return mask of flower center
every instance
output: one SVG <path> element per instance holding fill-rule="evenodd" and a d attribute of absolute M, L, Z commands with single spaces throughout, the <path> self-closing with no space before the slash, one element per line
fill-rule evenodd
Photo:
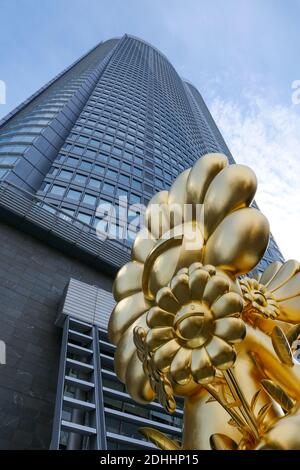
<path fill-rule="evenodd" d="M 253 297 L 254 301 L 258 303 L 259 305 L 263 307 L 267 306 L 268 302 L 267 302 L 266 298 L 263 293 L 257 290 L 256 289 L 253 293 Z"/>
<path fill-rule="evenodd" d="M 212 336 L 214 329 L 214 324 L 213 317 L 208 307 L 203 302 L 192 302 L 182 306 L 175 316 L 174 323 L 174 329 L 178 339 L 183 346 L 193 349 L 198 348 L 205 344 Z"/>

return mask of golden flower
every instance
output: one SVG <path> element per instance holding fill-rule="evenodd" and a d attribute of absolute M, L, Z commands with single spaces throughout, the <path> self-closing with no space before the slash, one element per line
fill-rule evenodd
<path fill-rule="evenodd" d="M 245 315 L 252 313 L 254 316 L 258 314 L 265 318 L 269 318 L 274 319 L 279 316 L 279 308 L 277 303 L 274 297 L 271 292 L 269 292 L 265 286 L 259 283 L 256 279 L 247 277 L 241 280 L 240 283 L 244 298 L 246 302 Z"/>
<path fill-rule="evenodd" d="M 127 390 L 136 401 L 145 402 L 153 399 L 155 394 L 141 363 L 133 337 L 133 332 L 136 327 L 142 328 L 147 332 L 149 328 L 147 320 L 149 310 L 157 305 L 157 297 L 172 281 L 178 271 L 197 262 L 202 264 L 215 266 L 218 273 L 222 272 L 227 279 L 231 281 L 231 290 L 241 293 L 236 277 L 252 270 L 260 260 L 267 246 L 269 237 L 269 224 L 261 212 L 254 208 L 249 207 L 255 195 L 257 183 L 256 177 L 251 169 L 243 165 L 229 165 L 226 156 L 221 154 L 208 154 L 198 160 L 191 169 L 185 170 L 174 182 L 169 191 L 162 191 L 156 194 L 149 203 L 146 213 L 146 227 L 137 234 L 132 250 L 132 261 L 121 268 L 115 280 L 113 292 L 117 303 L 109 321 L 109 335 L 112 342 L 117 345 L 115 356 L 115 369 L 120 380 L 126 383 Z M 210 364 L 215 368 L 219 363 L 225 364 L 214 356 L 210 348 L 216 343 L 213 339 L 208 351 Z M 206 350 L 199 342 L 194 354 L 203 355 Z M 202 328 L 213 324 L 202 318 Z M 176 330 L 178 335 L 184 324 L 179 321 Z M 182 352 L 187 344 L 182 337 Z M 195 300 L 199 294 L 193 292 L 191 299 Z M 166 309 L 167 314 L 172 315 L 171 310 Z M 222 338 L 213 334 L 212 338 Z M 213 328 L 206 333 L 209 335 Z"/>
<path fill-rule="evenodd" d="M 245 317 L 251 321 L 260 316 L 269 319 L 275 319 L 294 324 L 300 322 L 300 264 L 294 260 L 290 260 L 284 263 L 276 262 L 269 265 L 264 272 L 251 279 L 247 277 L 241 280 L 240 283 L 246 305 L 245 308 Z"/>
<path fill-rule="evenodd" d="M 216 369 L 226 369 L 232 366 L 235 361 L 236 353 L 232 344 L 242 340 L 246 333 L 245 323 L 238 317 L 243 309 L 243 299 L 239 294 L 231 290 L 232 281 L 223 274 L 210 265 L 204 266 L 200 263 L 194 263 L 188 268 L 181 269 L 173 278 L 168 286 L 158 290 L 155 301 L 156 305 L 150 309 L 147 315 L 148 332 L 145 338 L 146 349 L 152 360 L 154 367 L 160 371 L 169 371 L 172 381 L 183 386 L 193 378 L 195 382 L 204 384 L 212 381 L 215 375 Z"/>

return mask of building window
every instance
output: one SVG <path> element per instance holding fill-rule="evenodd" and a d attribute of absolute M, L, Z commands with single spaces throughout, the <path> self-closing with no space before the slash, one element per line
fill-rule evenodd
<path fill-rule="evenodd" d="M 122 154 L 122 150 L 120 148 L 116 147 L 114 147 L 112 153 L 117 156 L 121 156 Z"/>
<path fill-rule="evenodd" d="M 137 176 L 142 176 L 142 170 L 136 167 L 133 167 L 133 174 Z"/>
<path fill-rule="evenodd" d="M 130 202 L 135 203 L 141 203 L 141 197 L 139 195 L 132 193 L 131 192 L 130 198 Z"/>
<path fill-rule="evenodd" d="M 66 188 L 61 186 L 55 185 L 53 185 L 51 189 L 50 193 L 53 194 L 60 196 L 63 196 L 65 192 L 65 190 Z"/>
<path fill-rule="evenodd" d="M 122 169 L 128 172 L 130 172 L 131 168 L 131 165 L 127 164 L 129 163 L 123 162 L 122 163 Z"/>
<path fill-rule="evenodd" d="M 90 171 L 92 167 L 92 163 L 86 161 L 82 161 L 80 164 L 80 166 L 78 166 L 82 169 Z"/>
<path fill-rule="evenodd" d="M 117 171 L 116 171 L 109 169 L 108 168 L 106 175 L 108 177 L 115 180 L 117 177 L 117 173 L 118 175 Z"/>
<path fill-rule="evenodd" d="M 142 185 L 140 181 L 133 179 L 132 182 L 132 186 L 133 188 L 141 190 L 142 189 Z"/>
<path fill-rule="evenodd" d="M 94 169 L 97 173 L 103 174 L 104 172 L 104 167 L 103 167 L 99 165 L 95 164 Z"/>
<path fill-rule="evenodd" d="M 119 181 L 124 184 L 129 185 L 130 181 L 130 180 L 129 176 L 128 176 L 121 174 L 120 173 Z"/>
<path fill-rule="evenodd" d="M 79 200 L 81 196 L 81 192 L 76 190 L 70 189 L 67 194 L 67 197 L 71 199 L 79 201 L 77 200 Z"/>
<path fill-rule="evenodd" d="M 50 183 L 42 183 L 40 190 L 44 192 L 47 192 L 48 191 L 50 187 Z"/>
<path fill-rule="evenodd" d="M 101 143 L 103 144 L 101 146 L 102 150 L 110 152 L 111 148 L 111 146 L 105 143 Z"/>
<path fill-rule="evenodd" d="M 91 224 L 91 216 L 83 213 L 79 212 L 77 216 L 78 219 L 83 222 L 89 225 Z"/>
<path fill-rule="evenodd" d="M 74 216 L 75 211 L 70 209 L 62 208 L 63 213 L 60 213 L 60 217 L 65 220 L 70 221 L 72 220 L 70 216 Z"/>
<path fill-rule="evenodd" d="M 58 172 L 58 168 L 54 167 L 52 167 L 49 171 L 49 175 L 55 176 Z"/>
<path fill-rule="evenodd" d="M 117 188 L 117 196 L 123 196 L 128 197 L 128 191 L 122 188 Z"/>
<path fill-rule="evenodd" d="M 78 159 L 72 157 L 68 157 L 66 161 L 66 165 L 67 164 L 71 166 L 75 166 L 73 167 L 77 166 L 77 165 L 79 161 Z"/>
<path fill-rule="evenodd" d="M 94 150 L 88 149 L 87 149 L 85 153 L 85 156 L 93 158 L 95 158 L 96 152 Z"/>
<path fill-rule="evenodd" d="M 74 182 L 81 184 L 85 184 L 87 179 L 87 177 L 81 174 L 76 174 L 74 180 Z"/>
<path fill-rule="evenodd" d="M 98 190 L 100 190 L 101 182 L 101 181 L 94 178 L 90 178 L 89 183 L 90 186 Z"/>
<path fill-rule="evenodd" d="M 73 172 L 65 170 L 61 170 L 59 174 L 59 177 L 62 178 L 69 180 L 71 179 Z"/>
<path fill-rule="evenodd" d="M 120 161 L 118 159 L 111 157 L 110 160 L 110 164 L 114 165 L 115 166 L 119 166 Z"/>
<path fill-rule="evenodd" d="M 114 185 L 112 185 L 108 183 L 105 182 L 103 185 L 103 191 L 107 192 L 108 193 L 113 194 L 114 190 Z"/>
<path fill-rule="evenodd" d="M 83 203 L 93 206 L 95 206 L 96 205 L 97 197 L 89 194 L 85 194 L 83 198 Z"/>
<path fill-rule="evenodd" d="M 78 139 L 78 142 L 85 144 L 88 142 L 89 138 L 84 136 L 80 135 Z"/>
<path fill-rule="evenodd" d="M 78 155 L 82 155 L 84 149 L 83 148 L 78 146 L 74 146 L 72 150 L 72 152 L 77 154 Z"/>

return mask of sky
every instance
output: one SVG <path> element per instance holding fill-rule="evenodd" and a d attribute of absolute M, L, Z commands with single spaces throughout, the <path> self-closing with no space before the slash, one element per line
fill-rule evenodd
<path fill-rule="evenodd" d="M 100 41 L 126 33 L 135 35 L 151 43 L 165 54 L 181 76 L 192 82 L 203 96 L 237 163 L 247 163 L 257 174 L 259 185 L 256 199 L 262 211 L 270 221 L 271 229 L 285 257 L 300 259 L 300 183 L 300 72 L 299 68 L 300 46 L 300 0 L 64 0 L 0 0 L 1 23 L 0 34 L 0 79 L 6 83 L 6 104 L 0 104 L 0 118 L 6 114 L 68 65 Z"/>

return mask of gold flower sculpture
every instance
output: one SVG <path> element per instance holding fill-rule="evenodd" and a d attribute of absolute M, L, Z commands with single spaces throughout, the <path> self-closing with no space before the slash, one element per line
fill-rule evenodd
<path fill-rule="evenodd" d="M 231 281 L 226 276 L 217 273 L 215 268 L 209 265 L 203 266 L 200 262 L 192 264 L 189 268 L 182 268 L 171 280 L 168 287 L 161 288 L 156 294 L 155 305 L 148 311 L 146 320 L 149 329 L 144 339 L 145 348 L 156 369 L 162 371 L 168 370 L 173 381 L 181 386 L 187 383 L 192 379 L 197 383 L 205 384 L 213 381 L 217 369 L 226 370 L 235 363 L 236 354 L 233 344 L 243 339 L 246 333 L 246 328 L 244 323 L 239 317 L 243 307 L 243 301 L 240 295 L 231 291 Z M 140 331 L 138 327 L 136 334 Z"/>
<path fill-rule="evenodd" d="M 184 396 L 184 431 L 181 445 L 154 429 L 144 428 L 140 431 L 161 449 L 231 449 L 300 448 L 300 438 L 286 435 L 278 443 L 279 429 L 296 429 L 300 420 L 300 366 L 294 358 L 295 341 L 300 333 L 300 271 L 298 262 L 274 263 L 256 277 L 245 277 L 259 262 L 267 248 L 269 237 L 269 225 L 264 215 L 250 205 L 255 195 L 257 183 L 255 175 L 251 169 L 243 165 L 230 165 L 223 154 L 208 154 L 198 160 L 192 168 L 185 171 L 175 180 L 169 191 L 161 191 L 152 198 L 146 212 L 146 226 L 136 237 L 132 251 L 132 260 L 120 269 L 115 281 L 113 291 L 117 303 L 109 321 L 109 337 L 116 344 L 115 361 L 116 374 L 126 385 L 128 393 L 138 402 L 146 403 L 157 398 L 170 414 L 176 409 L 176 396 Z"/>

